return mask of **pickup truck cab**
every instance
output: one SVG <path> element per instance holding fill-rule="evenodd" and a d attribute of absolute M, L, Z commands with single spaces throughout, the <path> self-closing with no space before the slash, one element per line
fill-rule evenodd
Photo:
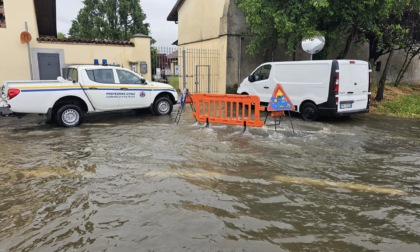
<path fill-rule="evenodd" d="M 173 106 L 178 100 L 178 95 L 175 89 L 167 84 L 146 81 L 143 77 L 127 69 L 114 66 L 78 65 L 69 67 L 65 78 L 60 77 L 56 80 L 48 81 L 5 81 L 2 88 L 2 105 L 9 108 L 15 116 L 22 116 L 26 114 L 42 114 L 47 116 L 47 120 L 53 121 L 62 127 L 73 127 L 81 124 L 86 113 L 111 111 L 131 109 L 150 108 L 154 115 L 164 115 L 172 113 Z"/>

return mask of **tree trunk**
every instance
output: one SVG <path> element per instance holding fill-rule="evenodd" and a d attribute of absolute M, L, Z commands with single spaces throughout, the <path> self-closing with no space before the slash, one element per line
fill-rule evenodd
<path fill-rule="evenodd" d="M 350 48 L 353 42 L 355 34 L 355 30 L 352 28 L 350 33 L 347 38 L 345 47 L 343 51 L 341 51 L 337 58 L 338 59 L 342 59 L 346 58 L 350 50 Z"/>
<path fill-rule="evenodd" d="M 394 85 L 396 88 L 400 83 L 402 79 L 403 79 L 406 72 L 414 57 L 416 57 L 419 53 L 420 55 L 420 48 L 413 52 L 412 51 L 409 60 L 408 58 L 410 52 L 408 51 L 404 62 L 398 74 L 395 82 Z"/>
<path fill-rule="evenodd" d="M 395 50 L 391 49 L 384 69 L 380 80 L 378 86 L 377 94 L 376 95 L 375 100 L 378 101 L 378 102 L 383 100 L 383 98 L 385 86 L 386 81 L 389 68 L 390 62 L 393 56 Z"/>

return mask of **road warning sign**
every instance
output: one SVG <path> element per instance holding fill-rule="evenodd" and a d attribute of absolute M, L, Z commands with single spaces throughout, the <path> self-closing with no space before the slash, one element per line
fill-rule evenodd
<path fill-rule="evenodd" d="M 269 103 L 269 105 L 267 109 L 269 111 L 289 111 L 293 109 L 293 105 L 290 99 L 280 84 L 277 84 Z"/>

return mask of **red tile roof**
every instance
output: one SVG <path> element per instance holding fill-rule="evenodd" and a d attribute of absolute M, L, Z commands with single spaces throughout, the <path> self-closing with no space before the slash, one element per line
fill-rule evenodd
<path fill-rule="evenodd" d="M 111 40 L 91 39 L 70 38 L 65 38 L 45 37 L 36 38 L 38 42 L 51 42 L 56 43 L 77 44 L 87 44 L 108 45 L 115 45 L 126 46 L 130 46 L 134 47 L 135 46 L 133 42 L 127 41 L 117 41 Z"/>

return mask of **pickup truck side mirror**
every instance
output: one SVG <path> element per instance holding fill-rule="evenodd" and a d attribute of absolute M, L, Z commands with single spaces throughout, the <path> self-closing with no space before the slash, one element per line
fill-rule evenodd
<path fill-rule="evenodd" d="M 146 81 L 143 77 L 141 80 L 141 84 L 145 84 L 146 82 Z"/>
<path fill-rule="evenodd" d="M 255 80 L 255 76 L 253 75 L 252 75 L 248 76 L 249 83 L 250 82 L 254 82 Z"/>

